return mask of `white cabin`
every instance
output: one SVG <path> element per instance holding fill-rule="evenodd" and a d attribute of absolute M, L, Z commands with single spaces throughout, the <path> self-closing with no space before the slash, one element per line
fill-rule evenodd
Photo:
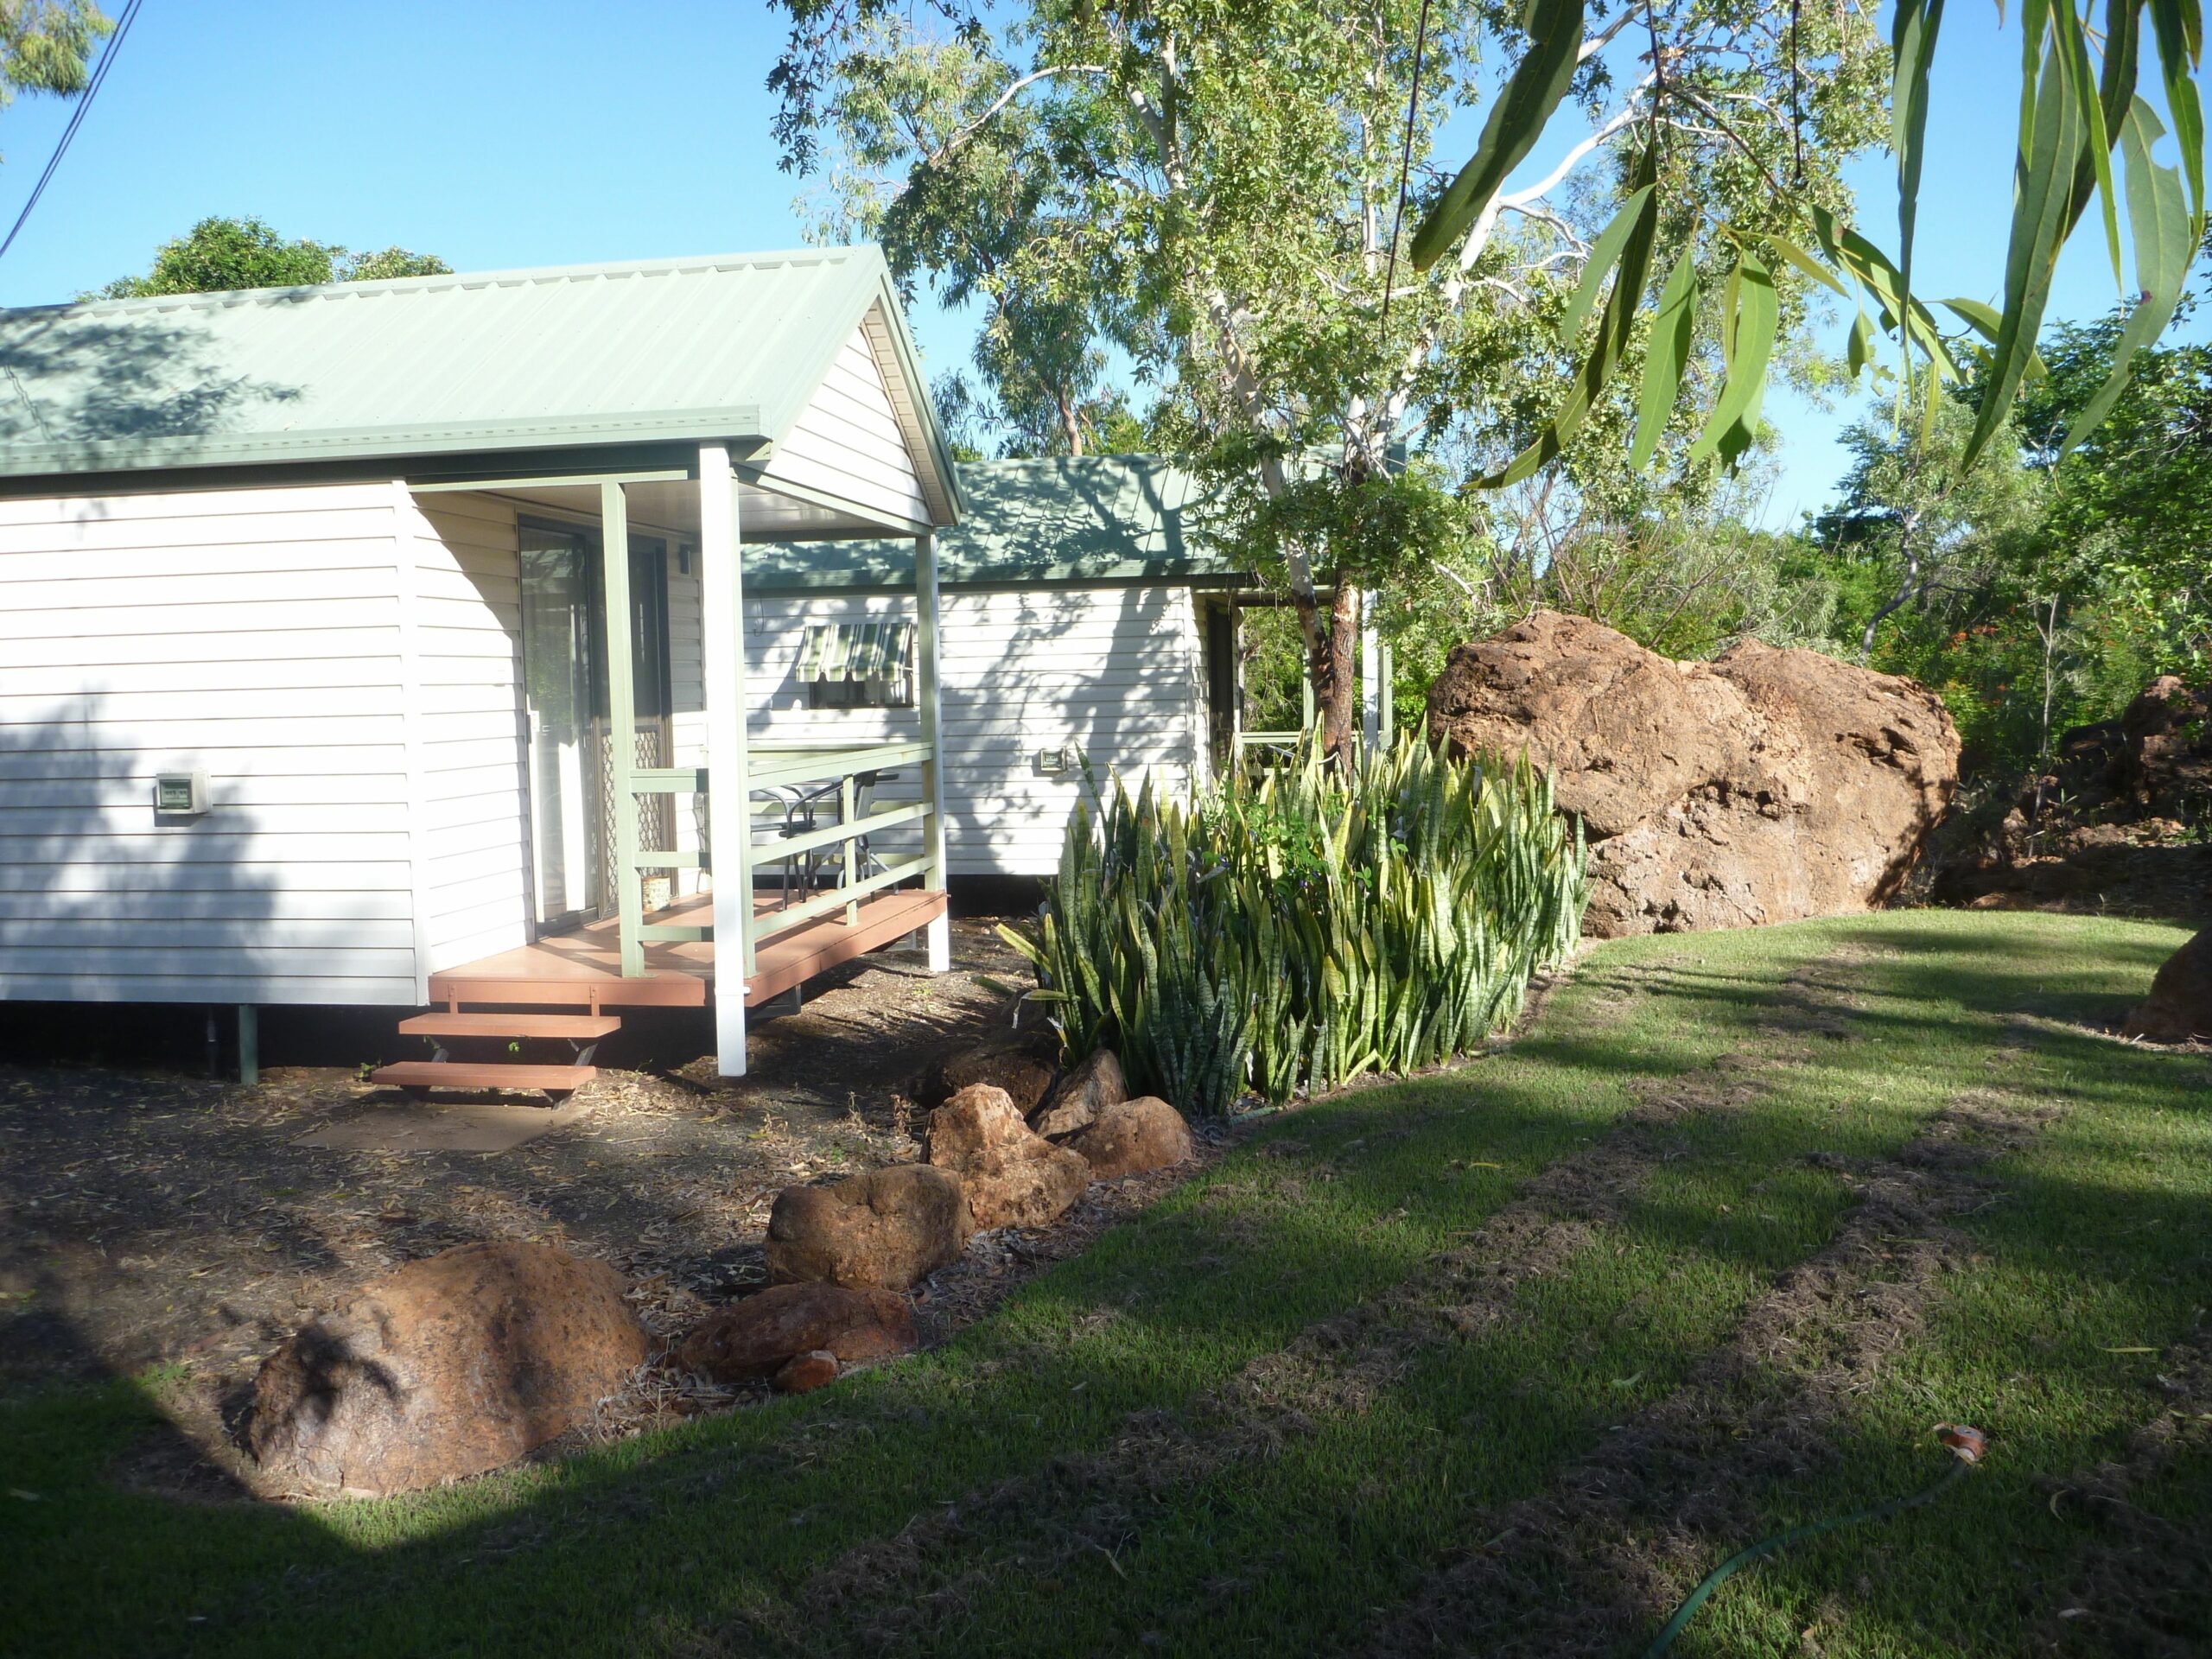
<path fill-rule="evenodd" d="M 1183 543 L 1184 480 L 1139 457 L 954 467 L 944 445 L 880 254 L 851 249 L 96 303 L 0 313 L 0 353 L 16 396 L 0 404 L 0 998 L 25 1001 L 429 1005 L 585 1008 L 683 1002 L 715 1007 L 725 1071 L 743 1068 L 743 1012 L 840 960 L 921 931 L 941 963 L 946 878 L 1051 872 L 1085 763 L 1183 785 L 1234 741 L 1231 582 Z M 715 994 L 716 941 L 743 938 L 742 999 Z"/>

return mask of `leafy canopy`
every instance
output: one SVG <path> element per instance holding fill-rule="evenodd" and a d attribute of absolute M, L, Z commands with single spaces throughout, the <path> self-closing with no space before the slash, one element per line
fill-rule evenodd
<path fill-rule="evenodd" d="M 146 275 L 118 278 L 99 291 L 98 298 L 129 298 L 447 274 L 452 269 L 438 257 L 393 247 L 373 252 L 351 252 L 339 245 L 284 238 L 260 219 L 212 217 L 200 220 L 185 235 L 161 245 Z"/>

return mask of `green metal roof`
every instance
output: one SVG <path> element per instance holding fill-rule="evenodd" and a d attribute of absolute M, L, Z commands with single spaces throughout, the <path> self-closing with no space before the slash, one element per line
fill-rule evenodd
<path fill-rule="evenodd" d="M 940 580 L 950 586 L 1241 579 L 1243 573 L 1207 544 L 1201 532 L 1205 505 L 1203 484 L 1155 455 L 1133 454 L 958 463 L 965 503 L 962 522 L 938 534 Z M 773 589 L 904 585 L 912 580 L 912 542 L 855 539 L 746 549 L 747 587 Z"/>
<path fill-rule="evenodd" d="M 882 306 L 942 480 L 951 469 L 880 251 L 856 247 L 416 278 L 0 310 L 0 479 L 130 474 L 182 468 L 329 467 L 340 462 L 565 452 L 719 439 L 755 448 L 782 439 L 872 305 Z"/>

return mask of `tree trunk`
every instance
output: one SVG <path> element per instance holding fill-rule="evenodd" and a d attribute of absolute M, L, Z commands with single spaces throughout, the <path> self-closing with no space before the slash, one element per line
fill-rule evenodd
<path fill-rule="evenodd" d="M 1332 592 L 1325 622 L 1321 615 L 1317 597 L 1309 591 L 1294 590 L 1294 598 L 1307 645 L 1308 673 L 1314 693 L 1316 722 L 1325 753 L 1336 759 L 1350 754 L 1356 735 L 1358 685 L 1354 659 L 1360 624 L 1360 597 L 1357 587 L 1340 582 Z"/>

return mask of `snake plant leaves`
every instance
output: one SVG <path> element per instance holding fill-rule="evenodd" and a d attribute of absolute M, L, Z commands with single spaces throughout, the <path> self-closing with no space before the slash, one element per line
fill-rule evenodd
<path fill-rule="evenodd" d="M 1700 435 L 1688 454 L 1694 461 L 1719 450 L 1731 464 L 1750 445 L 1778 321 L 1778 306 L 1771 273 L 1748 248 L 1741 252 L 1730 276 L 1723 340 L 1726 372 L 1725 382 Z"/>
<path fill-rule="evenodd" d="M 2061 447 L 2062 458 L 2104 421 L 2126 385 L 2137 350 L 2155 341 L 2169 325 L 2177 307 L 2202 230 L 2202 223 L 2185 202 L 2181 173 L 2154 162 L 2151 151 L 2165 130 L 2149 105 L 2139 97 L 2135 99 L 2121 133 L 2136 277 L 2141 293 L 2118 342 L 2107 378 L 2068 429 Z"/>
<path fill-rule="evenodd" d="M 1637 470 L 1647 465 L 1656 452 L 1676 400 L 1690 353 L 1698 296 L 1695 262 L 1696 246 L 1694 241 L 1684 246 L 1662 291 L 1647 346 L 1630 465 Z"/>
<path fill-rule="evenodd" d="M 1475 225 L 1512 171 L 1529 153 L 1569 88 L 1578 62 L 1584 34 L 1586 0 L 1532 0 L 1527 19 L 1531 44 L 1492 106 L 1476 153 L 1424 218 L 1414 237 L 1410 250 L 1415 269 L 1426 272 Z"/>
<path fill-rule="evenodd" d="M 1614 281 L 1591 351 L 1554 415 L 1538 436 L 1503 469 L 1477 481 L 1477 488 L 1499 488 L 1523 480 L 1556 457 L 1584 423 L 1624 352 L 1647 279 L 1658 220 L 1656 181 L 1656 151 L 1647 146 L 1639 160 L 1631 181 L 1643 201 L 1639 214 L 1624 244 Z"/>
<path fill-rule="evenodd" d="M 2018 159 L 2014 214 L 2008 247 L 2003 316 L 1997 340 L 1993 343 L 1976 422 L 1961 458 L 1961 471 L 1972 467 L 2010 416 L 2040 326 L 2059 251 L 2077 215 L 2075 171 L 2084 137 L 2081 101 L 2069 94 L 2062 50 L 2055 41 L 2047 52 L 2036 95 L 2030 147 Z"/>
<path fill-rule="evenodd" d="M 1929 104 L 1929 77 L 1942 16 L 1943 0 L 1898 0 L 1892 23 L 1893 70 L 1893 146 L 1898 166 L 1901 293 L 1910 301 L 1918 194 L 1924 154 L 1924 137 Z"/>
<path fill-rule="evenodd" d="M 1593 306 L 1598 295 L 1642 216 L 1644 203 L 1656 188 L 1649 183 L 1631 194 L 1591 246 L 1580 282 L 1562 315 L 1559 335 L 1561 345 L 1571 349 L 1578 340 L 1582 323 Z"/>
<path fill-rule="evenodd" d="M 2196 76 L 2202 53 L 2202 16 L 2199 0 L 2146 0 L 2158 46 L 2167 104 L 2189 182 L 2190 211 L 2200 219 L 2207 213 L 2203 118 Z"/>

